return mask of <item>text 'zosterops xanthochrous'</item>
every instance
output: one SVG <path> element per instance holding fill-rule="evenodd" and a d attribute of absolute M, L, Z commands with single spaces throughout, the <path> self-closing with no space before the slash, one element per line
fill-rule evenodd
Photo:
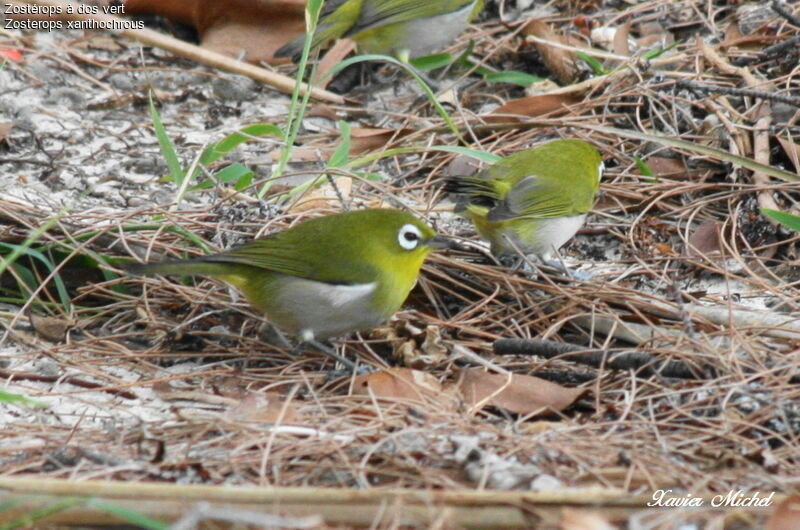
<path fill-rule="evenodd" d="M 465 211 L 474 223 L 479 234 L 490 242 L 492 254 L 501 255 L 524 253 L 536 255 L 545 261 L 571 238 L 583 224 L 586 216 L 593 204 L 603 170 L 602 160 L 598 150 L 586 142 L 576 139 L 560 139 L 506 157 L 473 176 L 459 176 L 451 178 L 447 185 L 447 190 L 464 194 L 465 198 L 457 207 L 457 211 Z"/>
<path fill-rule="evenodd" d="M 387 319 L 399 309 L 414 285 L 424 260 L 431 250 L 447 246 L 448 239 L 436 235 L 433 229 L 406 212 L 388 209 L 369 209 L 340 213 L 308 220 L 286 230 L 250 242 L 222 253 L 184 260 L 128 265 L 127 270 L 134 274 L 160 274 L 205 275 L 221 279 L 240 289 L 253 306 L 266 314 L 272 323 L 296 335 L 304 342 L 311 342 L 373 327 Z"/>
<path fill-rule="evenodd" d="M 404 60 L 429 54 L 442 48 L 453 40 L 463 31 L 470 19 L 482 9 L 484 0 L 326 0 L 323 6 L 318 27 L 312 41 L 312 49 L 339 38 L 349 38 L 356 42 L 360 53 L 392 55 Z M 290 57 L 296 60 L 300 56 L 306 36 L 302 36 L 285 45 L 275 53 L 275 57 Z"/>

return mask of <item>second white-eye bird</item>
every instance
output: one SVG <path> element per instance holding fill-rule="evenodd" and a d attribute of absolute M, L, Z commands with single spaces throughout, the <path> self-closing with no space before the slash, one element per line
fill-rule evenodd
<path fill-rule="evenodd" d="M 604 168 L 600 154 L 591 144 L 578 139 L 559 139 L 507 156 L 476 175 L 452 177 L 447 183 L 446 190 L 464 194 L 455 211 L 463 211 L 474 223 L 479 234 L 491 243 L 491 252 L 497 256 L 522 253 L 536 255 L 545 262 L 579 230 L 593 204 Z"/>
<path fill-rule="evenodd" d="M 401 306 L 415 284 L 423 262 L 431 250 L 448 246 L 449 239 L 436 235 L 433 229 L 407 212 L 389 209 L 368 209 L 346 212 L 307 220 L 288 229 L 250 242 L 222 253 L 185 260 L 164 261 L 151 264 L 131 264 L 125 267 L 132 274 L 158 274 L 203 275 L 221 279 L 241 290 L 251 304 L 264 313 L 277 326 L 296 335 L 303 342 L 310 342 L 326 353 L 352 367 L 352 363 L 343 359 L 320 345 L 317 341 L 376 326 L 392 316 Z"/>
<path fill-rule="evenodd" d="M 455 39 L 465 28 L 468 22 L 482 9 L 484 0 L 326 0 L 323 6 L 318 27 L 312 41 L 312 50 L 338 38 L 349 38 L 356 42 L 360 53 L 392 55 L 405 61 L 437 51 Z M 274 56 L 298 59 L 303 48 L 305 36 L 301 36 L 280 48 Z"/>

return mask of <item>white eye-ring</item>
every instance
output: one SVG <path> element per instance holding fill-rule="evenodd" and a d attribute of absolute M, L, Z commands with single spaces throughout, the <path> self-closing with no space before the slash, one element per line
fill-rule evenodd
<path fill-rule="evenodd" d="M 411 251 L 415 249 L 419 244 L 422 238 L 421 230 L 412 224 L 404 224 L 398 232 L 398 243 L 403 249 Z"/>

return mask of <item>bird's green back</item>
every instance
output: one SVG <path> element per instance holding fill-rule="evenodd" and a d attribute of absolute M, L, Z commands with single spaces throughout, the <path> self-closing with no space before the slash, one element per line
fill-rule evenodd
<path fill-rule="evenodd" d="M 339 38 L 351 38 L 358 43 L 363 33 L 363 38 L 371 40 L 376 38 L 375 32 L 379 32 L 381 27 L 407 23 L 411 24 L 416 20 L 444 14 L 456 11 L 475 2 L 470 18 L 478 13 L 482 7 L 485 0 L 332 0 L 325 3 L 320 17 L 320 21 L 312 42 L 312 49 Z M 297 57 L 302 49 L 305 36 L 292 41 L 276 52 L 276 57 Z M 387 33 L 398 31 L 399 26 L 394 26 Z M 391 49 L 391 45 L 387 43 L 387 48 Z M 410 26 L 406 31 L 413 31 Z M 384 37 L 391 38 L 391 33 Z"/>
<path fill-rule="evenodd" d="M 427 252 L 423 246 L 413 252 L 404 251 L 397 243 L 398 232 L 403 225 L 410 223 L 418 227 L 424 238 L 432 238 L 435 234 L 429 227 L 409 214 L 398 210 L 373 209 L 345 212 L 340 214 L 312 219 L 270 236 L 255 240 L 220 254 L 199 258 L 203 261 L 242 265 L 316 281 L 339 284 L 356 284 L 374 281 L 382 270 L 413 268 L 417 260 L 421 264 Z M 415 277 L 418 270 L 418 266 L 412 271 Z"/>
<path fill-rule="evenodd" d="M 591 145 L 581 140 L 573 139 L 561 139 L 511 155 L 502 159 L 476 176 L 466 178 L 474 204 L 485 211 L 489 220 L 498 221 L 519 217 L 549 218 L 573 216 L 587 213 L 591 208 L 599 186 L 601 159 L 599 152 Z"/>

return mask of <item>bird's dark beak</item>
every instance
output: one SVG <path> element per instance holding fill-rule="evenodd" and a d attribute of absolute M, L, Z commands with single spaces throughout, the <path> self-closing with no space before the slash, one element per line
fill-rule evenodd
<path fill-rule="evenodd" d="M 455 241 L 445 236 L 437 235 L 425 241 L 426 246 L 435 249 L 453 248 Z"/>

